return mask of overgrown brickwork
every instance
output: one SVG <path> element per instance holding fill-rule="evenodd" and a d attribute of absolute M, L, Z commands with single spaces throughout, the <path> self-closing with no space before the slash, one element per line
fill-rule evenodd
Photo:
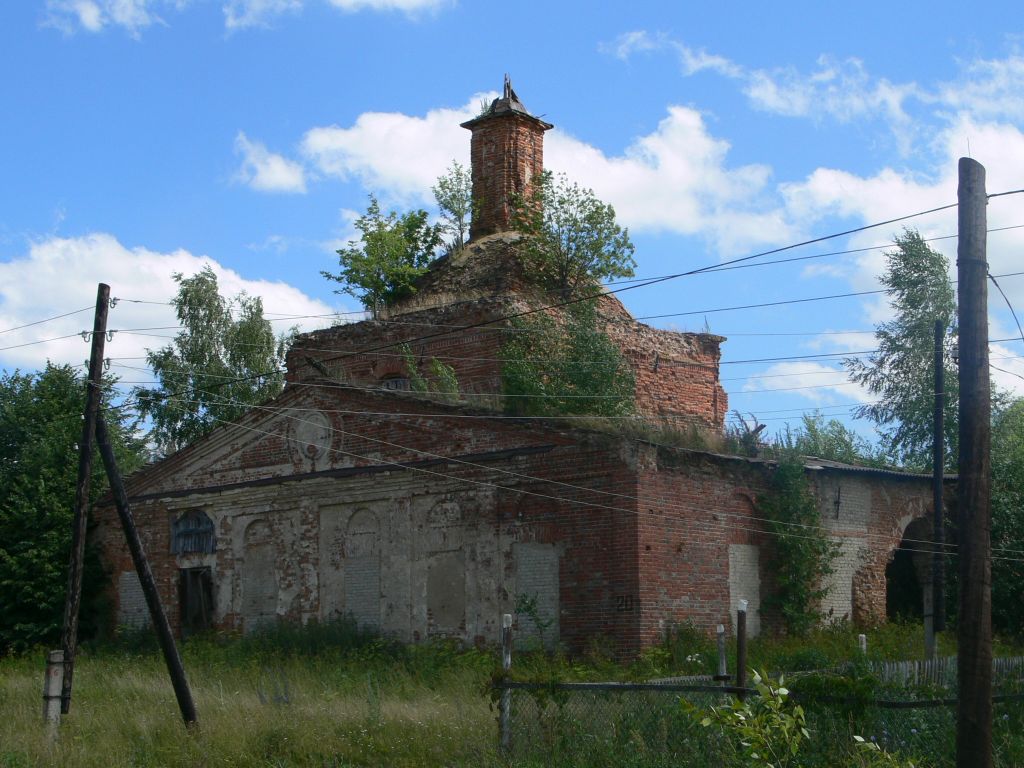
<path fill-rule="evenodd" d="M 769 489 L 771 462 L 663 447 L 617 434 L 579 429 L 576 422 L 502 417 L 501 350 L 515 315 L 540 310 L 558 318 L 557 297 L 543 295 L 519 256 L 521 236 L 509 230 L 511 196 L 527 193 L 543 167 L 543 133 L 552 126 L 527 113 L 506 79 L 504 95 L 470 122 L 474 211 L 469 245 L 432 263 L 413 296 L 369 319 L 301 335 L 288 352 L 286 391 L 185 449 L 136 473 L 128 482 L 138 526 L 172 624 L 182 634 L 205 622 L 219 629 L 249 631 L 277 621 L 305 622 L 347 616 L 406 642 L 449 636 L 467 643 L 496 643 L 502 614 L 530 604 L 533 614 L 519 616 L 519 638 L 580 651 L 597 643 L 627 657 L 660 640 L 670 624 L 688 621 L 711 633 L 718 623 L 730 626 L 737 599 L 751 600 L 751 627 L 778 628 L 778 617 L 760 608 L 772 590 L 774 548 L 757 513 L 757 498 Z M 814 462 L 808 466 L 827 531 L 842 547 L 824 609 L 866 624 L 885 617 L 885 567 L 910 522 L 929 512 L 928 479 Z M 648 424 L 721 434 L 729 403 L 719 378 L 721 336 L 654 329 L 636 321 L 614 295 L 597 298 L 597 316 L 635 374 L 635 415 Z M 116 621 L 135 627 L 141 618 L 138 584 L 110 502 L 96 509 L 94 534 L 110 572 Z M 460 403 L 410 393 L 404 343 L 420 373 L 427 376 L 434 358 L 454 368 Z M 213 523 L 214 547 L 175 542 L 173 530 L 185 517 Z"/>
<path fill-rule="evenodd" d="M 174 626 L 181 631 L 180 587 L 183 569 L 210 568 L 215 627 L 247 631 L 278 619 L 300 622 L 348 614 L 409 642 L 442 635 L 480 644 L 496 640 L 501 613 L 512 612 L 521 593 L 538 601 L 558 628 L 560 645 L 579 652 L 597 640 L 628 656 L 659 640 L 670 623 L 688 621 L 710 632 L 717 623 L 728 624 L 738 595 L 730 593 L 730 554 L 738 543 L 758 548 L 763 592 L 770 579 L 773 546 L 757 520 L 756 498 L 768 488 L 771 463 L 654 446 L 645 442 L 524 419 L 494 417 L 473 409 L 385 391 L 346 391 L 308 381 L 180 453 L 133 476 L 129 488 L 142 537 Z M 925 477 L 901 480 L 833 468 L 813 472 L 824 515 L 833 507 L 834 488 L 869 487 L 871 500 L 865 525 L 852 508 L 848 527 L 834 526 L 833 534 L 863 543 L 867 555 L 835 576 L 850 597 L 842 612 L 867 622 L 885 615 L 885 567 L 909 517 L 924 513 L 929 488 Z M 179 517 L 199 508 L 213 520 L 217 543 L 213 553 L 172 553 L 171 529 Z M 97 509 L 96 535 L 115 584 L 125 584 L 131 564 L 111 507 Z M 115 597 L 115 611 L 132 624 L 138 612 L 133 590 Z M 524 575 L 517 560 L 529 556 L 536 567 L 549 562 L 555 571 Z M 764 614 L 763 626 L 778 627 L 773 616 Z"/>

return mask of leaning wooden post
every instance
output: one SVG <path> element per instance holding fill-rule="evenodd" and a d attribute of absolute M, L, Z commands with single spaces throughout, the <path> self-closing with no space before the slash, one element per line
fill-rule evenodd
<path fill-rule="evenodd" d="M 511 748 L 511 690 L 504 686 L 501 691 L 499 707 L 500 733 L 500 741 L 502 750 L 507 751 Z M 502 618 L 501 646 L 502 654 L 502 682 L 507 684 L 512 660 L 512 624 L 513 618 L 511 614 L 504 614 Z"/>
<path fill-rule="evenodd" d="M 103 361 L 110 288 L 101 282 L 98 287 L 94 318 L 94 326 L 91 336 L 91 348 L 82 431 L 79 447 L 79 463 L 73 515 L 71 551 L 61 641 L 65 665 L 62 682 L 61 712 L 66 715 L 70 709 L 82 587 L 87 527 L 90 483 L 96 419 L 101 395 Z"/>
<path fill-rule="evenodd" d="M 186 726 L 197 723 L 197 714 L 185 674 L 183 664 L 173 637 L 168 620 L 161 604 L 157 587 L 134 522 L 127 496 L 110 442 L 104 418 L 100 414 L 96 423 L 96 437 L 126 539 L 166 664 L 181 713 Z"/>
<path fill-rule="evenodd" d="M 56 730 L 61 718 L 62 689 L 64 672 L 64 650 L 51 650 L 48 655 L 44 680 L 43 701 L 43 718 L 49 729 L 49 736 L 51 740 L 56 734 Z"/>
<path fill-rule="evenodd" d="M 737 613 L 737 661 L 736 684 L 737 688 L 744 688 L 746 685 L 746 664 L 747 660 L 746 625 L 748 600 L 740 600 L 738 604 Z M 741 692 L 737 695 L 741 701 L 745 699 L 745 694 Z"/>

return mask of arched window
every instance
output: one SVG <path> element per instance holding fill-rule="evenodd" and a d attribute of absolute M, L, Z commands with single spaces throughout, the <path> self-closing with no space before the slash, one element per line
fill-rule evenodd
<path fill-rule="evenodd" d="M 380 388 L 392 391 L 410 391 L 410 382 L 408 377 L 397 375 L 383 377 L 380 382 Z"/>
<path fill-rule="evenodd" d="M 171 550 L 172 554 L 205 553 L 213 553 L 215 549 L 215 531 L 213 521 L 201 510 L 190 510 L 182 515 L 173 523 Z"/>

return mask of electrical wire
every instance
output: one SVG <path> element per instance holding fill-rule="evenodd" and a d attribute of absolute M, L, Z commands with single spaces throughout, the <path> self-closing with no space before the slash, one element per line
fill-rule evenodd
<path fill-rule="evenodd" d="M 346 430 L 336 430 L 345 436 L 383 445 L 448 463 L 512 477 L 529 482 L 558 486 L 590 494 L 620 498 L 638 502 L 642 501 L 639 497 L 587 487 L 498 468 L 417 449 Z M 328 447 L 329 452 L 381 465 L 394 466 L 403 470 L 427 474 L 474 485 L 489 487 L 576 505 L 628 514 L 636 514 L 635 510 L 562 496 L 555 496 L 519 488 L 462 477 L 401 462 L 365 456 L 344 449 Z M 827 533 L 828 529 L 823 526 L 770 520 L 752 515 L 740 515 L 729 513 L 719 513 L 720 515 L 745 521 L 764 522 Z M 217 422 L 259 434 L 281 436 L 276 433 L 221 419 L 213 418 Z M 311 423 L 285 412 L 294 409 L 257 407 L 256 410 L 268 410 L 300 423 Z M 736 530 L 735 525 L 723 522 L 710 524 L 721 530 Z M 759 529 L 748 529 L 753 532 L 765 535 L 799 536 L 797 534 L 780 534 Z M 648 515 L 677 522 L 680 518 L 648 511 Z M 865 539 L 878 538 L 888 541 L 892 537 L 865 532 Z M 956 544 L 943 542 L 948 554 L 955 554 Z M 934 541 L 902 539 L 914 543 L 921 543 L 931 546 Z M 690 508 L 680 505 L 666 505 L 689 513 Z M 286 441 L 302 444 L 299 440 L 285 436 Z M 999 551 L 1019 552 L 1015 550 L 993 549 Z M 705 529 L 710 525 L 704 522 Z M 928 549 L 919 551 L 932 552 Z"/>
<path fill-rule="evenodd" d="M 30 322 L 2 330 L 0 330 L 0 334 L 2 334 L 38 325 L 82 313 L 94 309 L 94 306 L 88 306 L 81 309 L 75 310 L 62 314 Z"/>

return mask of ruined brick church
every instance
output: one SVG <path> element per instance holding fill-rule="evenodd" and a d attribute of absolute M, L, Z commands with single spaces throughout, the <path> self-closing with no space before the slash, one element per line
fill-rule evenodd
<path fill-rule="evenodd" d="M 127 482 L 131 502 L 171 623 L 184 634 L 212 627 L 248 631 L 279 620 L 303 622 L 347 616 L 406 642 L 442 636 L 492 644 L 499 636 L 500 617 L 525 596 L 536 609 L 516 619 L 520 638 L 537 635 L 575 651 L 600 638 L 627 655 L 657 641 L 672 622 L 728 626 L 738 599 L 750 601 L 748 625 L 755 632 L 779 618 L 760 608 L 772 589 L 773 542 L 756 510 L 756 500 L 769 486 L 772 462 L 665 446 L 610 431 L 577 428 L 570 420 L 513 418 L 493 409 L 501 394 L 501 347 L 514 313 L 551 302 L 534 287 L 518 258 L 520 235 L 510 229 L 510 197 L 527 193 L 543 168 L 543 134 L 553 126 L 530 114 L 507 83 L 504 94 L 464 127 L 471 132 L 472 188 L 477 206 L 467 247 L 437 260 L 419 281 L 414 296 L 368 319 L 301 335 L 287 354 L 287 385 L 280 396 L 217 428 L 192 445 L 135 473 Z M 927 478 L 808 459 L 807 466 L 828 533 L 840 546 L 824 610 L 862 623 L 884 620 L 886 608 L 886 568 L 903 537 L 926 539 L 931 500 Z M 722 336 L 661 330 L 637 322 L 614 296 L 604 294 L 598 302 L 601 322 L 636 376 L 635 413 L 645 421 L 722 432 L 728 400 L 718 376 Z M 94 534 L 111 575 L 117 624 L 136 627 L 148 621 L 145 604 L 112 507 L 98 507 Z M 411 392 L 403 341 L 421 363 L 435 358 L 456 370 L 461 395 L 455 403 Z"/>

